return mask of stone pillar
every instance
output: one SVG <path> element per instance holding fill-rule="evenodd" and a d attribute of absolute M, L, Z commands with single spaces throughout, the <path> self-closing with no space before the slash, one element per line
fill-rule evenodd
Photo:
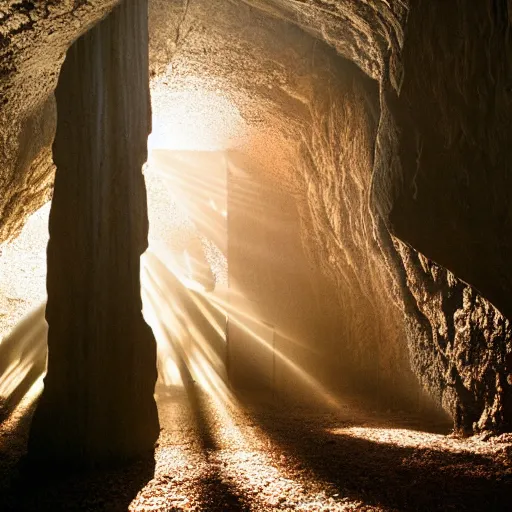
<path fill-rule="evenodd" d="M 75 43 L 68 52 L 57 87 L 58 125 L 53 150 L 57 170 L 50 220 L 50 239 L 48 247 L 48 301 L 46 316 L 49 325 L 48 368 L 44 390 L 33 420 L 29 443 L 29 460 L 95 466 L 114 463 L 151 453 L 159 432 L 157 410 L 153 395 L 156 378 L 156 346 L 152 333 L 142 317 L 139 272 L 141 255 L 147 247 L 147 214 L 145 185 L 141 169 L 147 157 L 147 139 L 151 123 L 149 94 L 147 0 L 124 0 L 107 18 Z"/>

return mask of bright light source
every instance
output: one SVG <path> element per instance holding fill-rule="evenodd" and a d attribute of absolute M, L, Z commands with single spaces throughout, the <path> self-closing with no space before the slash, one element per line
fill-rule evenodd
<path fill-rule="evenodd" d="M 149 150 L 158 149 L 198 151 L 222 151 L 235 146 L 245 137 L 246 125 L 237 107 L 219 92 L 210 89 L 210 85 L 198 79 L 193 87 L 189 84 L 182 88 L 170 88 L 168 84 L 169 76 L 165 75 L 152 81 L 153 125 L 153 131 L 149 139 Z"/>

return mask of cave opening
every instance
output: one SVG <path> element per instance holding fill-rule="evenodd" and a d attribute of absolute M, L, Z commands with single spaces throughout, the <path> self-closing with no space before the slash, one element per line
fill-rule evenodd
<path fill-rule="evenodd" d="M 512 395 L 512 336 L 507 316 L 506 279 L 500 284 L 488 267 L 499 267 L 505 249 L 485 235 L 491 266 L 474 262 L 478 223 L 469 212 L 498 198 L 498 171 L 483 180 L 492 190 L 482 200 L 471 181 L 465 152 L 472 141 L 486 139 L 457 95 L 470 93 L 460 76 L 486 90 L 507 77 L 507 66 L 495 58 L 500 34 L 508 45 L 508 10 L 483 11 L 490 27 L 474 13 L 463 19 L 460 32 L 476 25 L 488 36 L 487 54 L 472 39 L 452 51 L 457 66 L 444 67 L 443 50 L 453 35 L 444 27 L 428 77 L 421 77 L 414 62 L 416 52 L 431 58 L 421 31 L 433 29 L 441 11 L 454 22 L 452 8 L 411 2 L 368 3 L 365 8 L 344 2 L 290 2 L 286 0 L 144 1 L 103 2 L 75 15 L 76 26 L 45 40 L 48 56 L 28 49 L 7 77 L 0 129 L 17 143 L 3 139 L 5 168 L 14 170 L 1 207 L 0 300 L 0 379 L 2 451 L 8 455 L 0 469 L 8 474 L 0 506 L 15 510 L 66 507 L 83 499 L 91 482 L 95 491 L 85 510 L 221 510 L 340 509 L 362 506 L 377 510 L 503 509 L 509 490 Z M 19 467 L 39 470 L 88 468 L 87 478 L 77 477 L 68 496 L 59 496 L 60 476 L 21 494 L 12 481 L 28 442 L 28 456 Z M 496 170 L 503 161 L 503 118 L 486 112 L 481 98 L 480 109 L 495 136 L 485 166 Z M 438 172 L 451 161 L 455 178 L 437 204 L 427 174 Z M 8 20 L 39 14 L 23 4 L 10 7 Z M 40 76 L 40 98 L 23 88 Z M 429 82 L 443 102 L 425 102 Z M 506 111 L 508 98 L 496 91 L 495 100 Z M 42 396 L 47 337 L 50 357 Z M 106 485 L 98 469 L 105 468 L 113 484 Z M 448 77 L 443 85 L 435 81 L 436 70 Z M 495 215 L 507 225 L 507 213 L 502 209 Z M 455 488 L 447 489 L 444 474 L 453 479 Z M 448 234 L 467 252 L 451 247 Z M 458 109 L 444 108 L 453 96 Z M 479 71 L 487 66 L 489 84 Z"/>

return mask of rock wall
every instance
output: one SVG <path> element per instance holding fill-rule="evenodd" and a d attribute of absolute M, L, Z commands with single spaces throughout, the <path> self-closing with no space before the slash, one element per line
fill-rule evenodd
<path fill-rule="evenodd" d="M 371 188 L 375 141 L 379 119 L 378 93 L 376 84 L 363 75 L 356 67 L 347 62 L 340 62 L 339 67 L 327 91 L 320 89 L 311 104 L 309 121 L 303 133 L 300 157 L 297 170 L 302 179 L 302 193 L 298 201 L 303 237 L 303 243 L 312 266 L 319 269 L 335 285 L 339 335 L 338 346 L 345 360 L 344 372 L 348 372 L 352 381 L 383 402 L 408 407 L 426 404 L 410 371 L 407 337 L 403 321 L 403 299 L 385 244 L 387 231 L 377 224 L 380 219 L 374 214 L 371 202 Z"/>
<path fill-rule="evenodd" d="M 127 0 L 113 11 L 108 18 L 77 41 L 69 50 L 61 72 L 56 93 L 59 121 L 52 151 L 57 169 L 51 212 L 47 278 L 48 366 L 43 392 L 33 419 L 29 443 L 29 458 L 35 462 L 57 461 L 88 466 L 109 464 L 151 453 L 159 433 L 156 405 L 153 396 L 156 379 L 156 345 L 151 331 L 143 320 L 140 292 L 140 257 L 147 247 L 147 209 L 142 167 L 147 158 L 147 138 L 151 127 L 149 86 L 147 3 L 140 0 Z"/>
<path fill-rule="evenodd" d="M 510 60 L 512 41 L 507 3 L 502 1 L 474 3 L 466 1 L 445 3 L 416 1 L 411 9 L 403 55 L 404 67 L 407 71 L 400 96 L 391 108 L 400 131 L 398 143 L 403 182 L 395 191 L 393 207 L 390 216 L 391 228 L 396 235 L 477 289 L 509 318 L 512 314 L 512 278 L 508 268 L 509 242 L 512 217 L 507 192 L 512 184 L 511 161 L 512 134 L 509 128 L 512 105 L 512 67 Z"/>
<path fill-rule="evenodd" d="M 315 0 L 304 2 L 293 0 L 242 0 L 276 17 L 290 22 L 299 26 L 316 38 L 329 44 L 341 55 L 355 63 L 369 76 L 379 81 L 389 76 L 397 89 L 402 79 L 402 72 L 400 55 L 403 42 L 404 28 L 408 11 L 409 0 L 364 0 L 357 2 L 350 0 Z"/>
<path fill-rule="evenodd" d="M 453 417 L 456 428 L 466 434 L 476 431 L 508 431 L 512 428 L 511 417 L 512 396 L 510 371 L 512 342 L 510 323 L 485 299 L 472 288 L 459 280 L 450 272 L 431 261 L 402 242 L 395 239 L 394 243 L 405 269 L 407 287 L 412 296 L 405 305 L 407 333 L 410 345 L 412 367 L 425 388 Z"/>
<path fill-rule="evenodd" d="M 512 76 L 510 22 L 510 3 L 505 1 L 475 3 L 470 1 L 432 2 L 418 0 L 411 3 L 402 55 L 404 80 L 398 97 L 390 88 L 382 94 L 387 106 L 382 124 L 387 133 L 385 155 L 374 173 L 389 174 L 386 181 L 378 178 L 374 183 L 376 202 L 394 236 L 408 244 L 396 243 L 403 269 L 401 288 L 413 296 L 406 300 L 406 316 L 414 370 L 424 384 L 453 416 L 457 427 L 466 432 L 476 429 L 510 430 L 512 415 L 512 347 L 508 320 L 512 312 L 510 305 L 510 272 L 507 264 L 511 218 L 507 195 L 510 185 L 510 117 L 512 113 L 510 86 Z"/>
<path fill-rule="evenodd" d="M 351 116 L 336 119 L 336 113 L 324 108 L 324 119 L 314 116 L 311 124 L 323 134 L 327 129 L 332 135 L 314 136 L 316 152 L 307 147 L 304 171 L 310 199 L 306 204 L 306 226 L 314 226 L 311 255 L 335 281 L 351 307 L 359 302 L 345 297 L 360 289 L 368 302 L 379 307 L 359 307 L 350 318 L 370 320 L 369 310 L 378 311 L 374 325 L 394 317 L 388 308 L 393 304 L 404 313 L 397 330 L 407 340 L 410 364 L 425 389 L 454 417 L 456 427 L 467 433 L 478 429 L 510 430 L 511 342 L 506 317 L 510 316 L 506 234 L 510 224 L 507 202 L 510 131 L 506 128 L 510 117 L 510 5 L 505 0 L 475 5 L 469 1 L 447 2 L 303 2 L 276 0 L 272 2 L 250 1 L 281 19 L 291 20 L 330 44 L 380 82 L 380 111 L 375 140 L 375 160 L 358 166 L 357 157 L 350 159 L 350 138 L 343 139 L 344 151 L 339 151 L 336 141 L 350 133 L 339 127 Z M 370 350 L 381 355 L 392 352 L 393 336 L 387 334 Z M 418 271 L 418 260 L 435 272 Z M 344 21 L 350 28 L 344 35 L 341 22 L 336 26 L 332 21 Z M 364 346 L 364 337 L 359 332 L 355 346 Z M 359 148 L 364 139 L 359 132 L 356 137 Z M 368 164 L 374 166 L 368 175 Z"/>
<path fill-rule="evenodd" d="M 56 121 L 53 95 L 66 50 L 72 42 L 108 13 L 117 0 L 70 1 L 23 1 L 5 0 L 0 3 L 0 188 L 0 242 L 7 241 L 18 234 L 26 218 L 50 198 L 54 174 L 54 168 L 51 157 L 51 146 L 55 132 Z"/>

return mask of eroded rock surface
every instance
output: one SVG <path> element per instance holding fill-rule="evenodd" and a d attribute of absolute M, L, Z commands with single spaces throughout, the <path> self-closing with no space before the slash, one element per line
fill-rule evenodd
<path fill-rule="evenodd" d="M 54 170 L 51 155 L 51 147 L 56 127 L 56 115 L 53 95 L 66 50 L 72 42 L 108 13 L 117 0 L 70 1 L 27 1 L 3 0 L 0 4 L 0 187 L 0 238 L 2 242 L 18 234 L 26 218 L 46 202 L 51 194 Z"/>
<path fill-rule="evenodd" d="M 508 127 L 512 110 L 510 53 L 512 49 L 510 30 L 510 2 L 501 1 L 475 4 L 469 1 L 435 2 L 419 0 L 411 2 L 402 55 L 404 78 L 399 96 L 387 95 L 392 121 L 396 129 L 395 159 L 391 162 L 395 172 L 389 188 L 390 205 L 388 225 L 395 236 L 409 245 L 398 250 L 408 278 L 401 286 L 412 293 L 417 325 L 427 320 L 427 331 L 422 336 L 416 328 L 409 336 L 411 344 L 416 344 L 414 363 L 418 376 L 427 376 L 429 390 L 439 387 L 452 404 L 443 403 L 463 430 L 471 431 L 473 427 L 510 430 L 512 388 L 510 381 L 512 348 L 508 320 L 512 313 L 510 305 L 511 277 L 508 263 L 511 214 L 509 206 L 511 133 Z"/>

